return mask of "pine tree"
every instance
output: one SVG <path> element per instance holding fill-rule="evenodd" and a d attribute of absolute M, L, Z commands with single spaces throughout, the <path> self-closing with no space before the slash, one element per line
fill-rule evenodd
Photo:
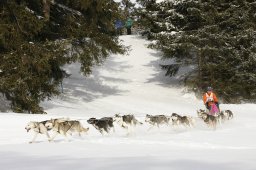
<path fill-rule="evenodd" d="M 137 0 L 140 4 L 143 7 L 138 8 L 137 11 L 138 15 L 140 16 L 140 20 L 137 22 L 139 22 L 144 26 L 149 39 L 154 39 L 154 36 L 156 39 L 157 33 L 170 32 L 174 30 L 173 26 L 170 20 L 169 21 L 169 17 L 173 14 L 171 9 L 172 9 L 173 2 L 166 1 L 159 3 L 156 2 L 156 0 L 146 0 L 148 1 Z"/>
<path fill-rule="evenodd" d="M 133 3 L 129 0 L 122 0 L 121 2 L 121 6 L 123 9 L 123 14 L 125 18 L 131 17 L 132 13 L 134 12 L 135 4 Z"/>
<path fill-rule="evenodd" d="M 120 16 L 117 3 L 111 0 L 103 0 L 99 1 L 93 0 L 79 0 L 75 1 L 67 0 L 8 0 L 2 0 L 0 4 L 0 92 L 5 95 L 7 99 L 11 101 L 12 108 L 15 112 L 44 113 L 43 109 L 39 105 L 40 102 L 53 96 L 59 94 L 59 84 L 67 75 L 63 67 L 66 64 L 70 64 L 73 62 L 81 62 L 81 72 L 85 75 L 89 75 L 93 65 L 101 63 L 111 53 L 125 53 L 125 48 L 119 42 L 118 38 L 114 36 L 114 20 Z"/>
<path fill-rule="evenodd" d="M 256 6 L 254 0 L 248 0 L 244 1 L 238 0 L 191 0 L 185 1 L 178 0 L 174 1 L 165 1 L 160 4 L 154 3 L 154 7 L 161 7 L 161 10 L 157 10 L 158 15 L 162 11 L 169 11 L 164 17 L 158 16 L 152 21 L 160 26 L 169 23 L 173 28 L 169 30 L 163 27 L 157 31 L 154 37 L 158 42 L 151 46 L 162 50 L 166 59 L 173 58 L 177 61 L 175 64 L 166 65 L 162 66 L 167 70 L 167 74 L 171 76 L 178 72 L 179 68 L 185 65 L 193 65 L 194 69 L 187 74 L 184 79 L 186 84 L 201 92 L 205 87 L 209 85 L 213 86 L 218 95 L 222 96 L 224 101 L 229 102 L 237 102 L 243 100 L 251 100 L 256 99 L 256 67 L 256 45 L 255 41 L 256 19 L 255 14 Z"/>

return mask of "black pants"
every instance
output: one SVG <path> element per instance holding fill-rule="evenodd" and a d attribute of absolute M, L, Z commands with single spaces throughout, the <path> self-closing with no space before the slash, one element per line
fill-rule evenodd
<path fill-rule="evenodd" d="M 131 27 L 127 27 L 127 35 L 131 35 Z"/>
<path fill-rule="evenodd" d="M 122 29 L 120 28 L 119 27 L 116 31 L 116 35 L 122 35 Z"/>

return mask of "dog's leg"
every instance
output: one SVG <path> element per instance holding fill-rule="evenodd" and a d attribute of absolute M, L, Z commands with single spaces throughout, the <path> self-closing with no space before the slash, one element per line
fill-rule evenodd
<path fill-rule="evenodd" d="M 128 136 L 130 136 L 132 133 L 132 124 L 128 125 L 127 123 L 126 127 L 127 125 L 127 132 L 128 130 L 127 135 Z"/>
<path fill-rule="evenodd" d="M 66 134 L 64 135 L 67 142 L 70 142 L 70 139 L 69 138 Z"/>
<path fill-rule="evenodd" d="M 108 134 L 109 134 L 109 127 L 104 127 L 105 132 Z"/>
<path fill-rule="evenodd" d="M 218 119 L 217 118 L 218 122 L 221 126 L 223 124 L 223 120 L 221 116 L 222 115 L 218 115 L 218 118 L 217 116 Z"/>
<path fill-rule="evenodd" d="M 132 136 L 133 134 L 133 129 L 132 125 L 129 125 L 128 127 L 128 131 L 127 136 Z"/>
<path fill-rule="evenodd" d="M 69 142 L 70 142 L 70 140 L 67 134 L 71 134 L 70 133 L 72 134 L 72 131 L 70 130 L 66 131 L 60 131 L 60 134 L 64 136 L 66 141 Z"/>
<path fill-rule="evenodd" d="M 49 141 L 50 141 L 50 142 L 54 140 L 54 139 L 58 134 L 58 132 L 55 132 L 53 136 L 51 137 Z"/>
<path fill-rule="evenodd" d="M 48 132 L 47 131 L 44 133 L 47 137 L 49 142 L 50 142 L 50 136 Z"/>
<path fill-rule="evenodd" d="M 35 132 L 33 139 L 28 143 L 34 143 L 36 138 L 38 134 L 38 132 Z"/>
<path fill-rule="evenodd" d="M 213 122 L 213 130 L 216 130 L 217 122 L 215 122 L 217 121 Z"/>
<path fill-rule="evenodd" d="M 136 124 L 135 122 L 131 122 L 131 133 L 134 134 L 135 134 L 135 130 Z"/>
<path fill-rule="evenodd" d="M 71 136 L 72 136 L 72 131 L 70 130 L 66 132 L 68 133 L 67 134 Z M 81 136 L 80 131 L 78 131 L 79 136 Z M 63 135 L 66 136 L 66 134 Z"/>
<path fill-rule="evenodd" d="M 115 128 L 116 127 L 112 126 L 112 132 L 115 133 Z"/>
<path fill-rule="evenodd" d="M 186 128 L 190 128 L 190 124 L 188 120 L 185 122 L 186 127 L 185 125 Z"/>
<path fill-rule="evenodd" d="M 232 119 L 233 118 L 233 114 L 229 113 L 228 116 L 228 120 Z"/>
<path fill-rule="evenodd" d="M 102 136 L 104 136 L 104 132 L 102 128 L 100 128 L 99 131 L 100 132 Z"/>

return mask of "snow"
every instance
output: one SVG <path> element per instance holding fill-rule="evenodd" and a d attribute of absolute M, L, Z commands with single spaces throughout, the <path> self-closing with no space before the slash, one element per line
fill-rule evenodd
<path fill-rule="evenodd" d="M 221 125 L 218 125 L 216 130 L 209 129 L 205 124 L 196 117 L 196 110 L 204 107 L 201 100 L 197 99 L 194 94 L 187 92 L 185 88 L 177 84 L 177 80 L 165 77 L 159 66 L 160 61 L 160 53 L 154 50 L 146 48 L 149 42 L 135 35 L 127 36 L 120 36 L 124 44 L 131 47 L 130 55 L 113 55 L 101 65 L 94 68 L 91 76 L 84 78 L 79 71 L 79 64 L 74 64 L 66 67 L 72 75 L 63 82 L 64 92 L 61 96 L 55 98 L 50 101 L 43 102 L 42 105 L 48 113 L 47 115 L 36 115 L 8 113 L 0 113 L 0 160 L 1 170 L 44 170 L 68 170 L 72 169 L 81 170 L 87 169 L 91 170 L 102 169 L 118 170 L 123 169 L 156 170 L 214 170 L 218 169 L 233 170 L 256 170 L 256 129 L 255 118 L 256 104 L 242 104 L 238 105 L 228 104 L 220 104 L 221 109 L 231 109 L 234 113 L 234 119 L 228 121 Z M 69 137 L 70 141 L 66 141 L 63 136 L 57 136 L 54 142 L 48 143 L 46 136 L 39 135 L 34 144 L 27 143 L 33 138 L 33 133 L 27 133 L 24 128 L 29 121 L 40 121 L 58 117 L 67 117 L 80 120 L 83 125 L 90 128 L 88 135 L 84 134 L 81 139 L 77 134 Z M 144 124 L 136 127 L 133 134 L 127 136 L 125 131 L 115 124 L 116 132 L 103 136 L 85 121 L 91 117 L 99 117 L 112 116 L 117 113 L 124 114 L 132 113 Z M 144 121 L 146 114 L 163 114 L 170 115 L 174 112 L 184 115 L 192 115 L 195 119 L 195 128 L 164 126 L 147 131 L 149 127 Z"/>

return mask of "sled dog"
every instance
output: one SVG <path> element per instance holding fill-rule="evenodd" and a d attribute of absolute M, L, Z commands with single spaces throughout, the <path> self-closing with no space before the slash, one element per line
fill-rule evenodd
<path fill-rule="evenodd" d="M 192 117 L 190 116 L 182 116 L 176 113 L 172 113 L 171 117 L 172 121 L 172 124 L 175 125 L 182 125 L 188 127 L 193 127 L 194 125 L 194 121 Z"/>
<path fill-rule="evenodd" d="M 222 114 L 223 112 L 223 114 L 227 120 L 229 120 L 233 118 L 233 114 L 231 110 L 224 110 L 226 111 L 221 111 Z"/>
<path fill-rule="evenodd" d="M 28 133 L 31 130 L 33 130 L 35 133 L 33 138 L 32 141 L 28 142 L 30 143 L 34 143 L 36 138 L 37 138 L 37 135 L 40 134 L 45 134 L 50 142 L 50 135 L 48 133 L 49 130 L 50 132 L 51 128 L 47 128 L 46 125 L 46 123 L 48 120 L 45 121 L 37 122 L 33 121 L 29 122 L 26 126 L 25 128 L 27 131 Z M 53 120 L 57 121 L 65 121 L 70 119 L 67 118 L 60 118 L 56 119 Z"/>
<path fill-rule="evenodd" d="M 205 112 L 205 110 L 201 110 L 201 108 L 198 112 L 197 110 L 198 117 L 202 119 L 208 126 L 214 129 L 216 129 L 217 122 L 219 121 L 220 116 L 216 116 L 210 115 Z"/>
<path fill-rule="evenodd" d="M 91 123 L 103 136 L 104 130 L 106 133 L 110 133 L 108 132 L 112 129 L 114 132 L 113 119 L 112 117 L 104 117 L 100 119 L 92 118 L 88 119 L 87 121 L 90 125 Z"/>
<path fill-rule="evenodd" d="M 144 124 L 140 122 L 135 118 L 135 116 L 131 114 L 127 115 L 120 116 L 122 115 L 118 114 L 115 114 L 113 118 L 114 122 L 115 122 L 121 126 L 123 128 L 127 129 L 129 135 L 130 132 L 131 134 L 132 128 L 133 128 L 137 125 L 139 124 L 140 125 Z"/>
<path fill-rule="evenodd" d="M 32 130 L 35 132 L 34 135 L 33 139 L 28 143 L 34 143 L 36 139 L 38 134 L 45 134 L 50 142 L 50 137 L 48 133 L 48 131 L 51 129 L 47 129 L 47 127 L 45 125 L 47 121 L 43 121 L 39 122 L 32 121 L 28 123 L 25 128 L 28 133 L 31 129 Z"/>
<path fill-rule="evenodd" d="M 84 128 L 80 122 L 76 120 L 61 120 L 51 119 L 46 122 L 45 125 L 48 129 L 52 129 L 55 132 L 51 138 L 50 141 L 54 141 L 52 140 L 59 134 L 64 135 L 68 140 L 67 135 L 68 134 L 72 135 L 72 132 L 77 132 L 80 137 L 82 132 L 86 132 L 90 129 L 88 128 Z"/>
<path fill-rule="evenodd" d="M 210 127 L 214 129 L 216 129 L 216 126 L 218 121 L 218 117 L 216 116 L 206 114 L 205 116 L 205 113 L 202 117 L 202 118 L 206 124 Z"/>
<path fill-rule="evenodd" d="M 220 112 L 220 114 L 219 112 L 217 116 L 219 117 L 219 121 L 222 122 L 224 122 L 226 120 L 226 116 L 225 116 L 223 111 Z"/>
<path fill-rule="evenodd" d="M 146 122 L 147 122 L 152 126 L 147 130 L 149 130 L 155 126 L 157 126 L 159 129 L 159 125 L 164 124 L 169 125 L 169 119 L 171 119 L 164 115 L 152 115 L 146 114 L 145 121 Z"/>
<path fill-rule="evenodd" d="M 205 110 L 199 109 L 199 111 L 197 111 L 197 113 L 198 117 L 202 119 L 203 114 L 204 115 L 207 115 L 207 112 Z"/>

